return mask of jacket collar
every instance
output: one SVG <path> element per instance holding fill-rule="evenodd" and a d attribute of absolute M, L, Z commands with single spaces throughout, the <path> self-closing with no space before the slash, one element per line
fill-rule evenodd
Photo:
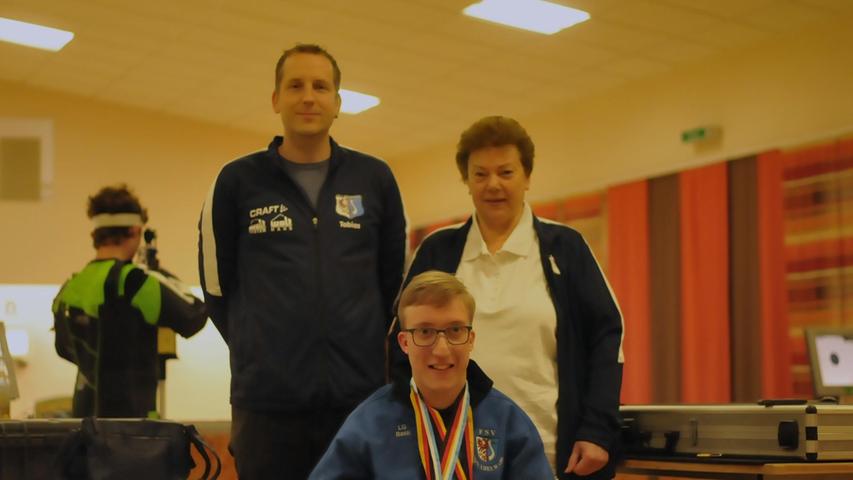
<path fill-rule="evenodd" d="M 469 362 L 466 372 L 469 388 L 471 407 L 474 408 L 482 401 L 493 387 L 493 382 L 472 359 Z M 408 405 L 410 401 L 410 388 L 409 381 L 411 377 L 409 374 L 404 381 L 401 379 L 396 379 L 392 385 L 392 393 L 394 398 Z"/>
<path fill-rule="evenodd" d="M 344 149 L 340 147 L 332 137 L 330 137 L 330 142 L 331 150 L 329 162 L 329 167 L 330 171 L 336 167 L 341 162 L 344 153 Z M 267 152 L 270 158 L 275 160 L 276 165 L 282 165 L 282 158 L 277 149 L 280 147 L 284 140 L 283 136 L 278 135 L 274 137 L 268 147 Z"/>

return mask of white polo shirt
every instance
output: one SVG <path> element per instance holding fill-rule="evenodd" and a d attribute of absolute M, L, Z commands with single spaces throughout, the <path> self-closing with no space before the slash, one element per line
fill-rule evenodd
<path fill-rule="evenodd" d="M 556 325 L 556 315 L 541 265 L 538 239 L 533 228 L 533 217 L 529 205 L 525 203 L 521 219 L 500 250 L 494 254 L 490 254 L 479 229 L 475 215 L 456 274 L 457 278 L 464 283 L 476 301 L 476 311 L 473 324 L 476 336 L 472 357 L 495 383 L 495 387 L 513 399 L 531 418 L 541 435 L 547 457 L 553 467 L 555 462 L 558 388 Z"/>

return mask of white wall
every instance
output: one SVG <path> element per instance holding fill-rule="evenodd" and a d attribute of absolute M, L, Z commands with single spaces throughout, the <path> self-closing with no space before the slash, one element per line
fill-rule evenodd
<path fill-rule="evenodd" d="M 125 182 L 134 188 L 149 212 L 150 226 L 157 229 L 161 264 L 187 282 L 197 284 L 197 224 L 202 203 L 212 182 L 222 165 L 246 153 L 265 148 L 274 132 L 264 135 L 236 130 L 172 116 L 98 102 L 81 97 L 25 87 L 14 83 L 0 82 L 0 117 L 36 118 L 52 120 L 54 137 L 54 183 L 51 196 L 41 201 L 0 201 L 0 217 L 4 231 L 0 238 L 0 283 L 18 284 L 59 283 L 93 257 L 90 235 L 92 229 L 86 217 L 86 198 L 105 185 Z"/>
<path fill-rule="evenodd" d="M 104 185 L 125 182 L 133 187 L 149 211 L 150 225 L 157 229 L 161 264 L 190 284 L 197 284 L 197 223 L 200 209 L 210 185 L 223 164 L 246 153 L 264 148 L 275 131 L 267 136 L 94 101 L 85 98 L 0 82 L 0 117 L 49 119 L 54 124 L 54 180 L 52 195 L 40 202 L 0 201 L 0 218 L 3 232 L 0 236 L 0 320 L 29 332 L 30 352 L 18 373 L 21 398 L 12 402 L 11 414 L 20 419 L 32 413 L 36 400 L 72 394 L 76 369 L 71 364 L 59 358 L 54 351 L 50 306 L 59 284 L 95 256 L 89 235 L 91 228 L 85 215 L 86 199 Z M 228 350 L 215 328 L 210 324 L 190 340 L 178 339 L 179 360 L 168 362 L 166 413 L 169 417 L 181 419 L 230 419 Z M 16 315 L 3 313 L 8 298 L 16 301 Z"/>

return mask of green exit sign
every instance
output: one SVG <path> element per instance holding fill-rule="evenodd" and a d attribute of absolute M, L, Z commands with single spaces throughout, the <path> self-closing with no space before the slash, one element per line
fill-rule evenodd
<path fill-rule="evenodd" d="M 721 129 L 720 127 L 712 126 L 707 127 L 699 127 L 683 131 L 681 134 L 682 143 L 687 143 L 702 142 L 716 139 L 720 137 Z"/>

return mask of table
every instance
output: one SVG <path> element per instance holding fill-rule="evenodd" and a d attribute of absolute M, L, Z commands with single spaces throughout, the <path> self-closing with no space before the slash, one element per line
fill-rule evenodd
<path fill-rule="evenodd" d="M 629 459 L 618 465 L 616 470 L 621 473 L 657 476 L 670 476 L 707 479 L 731 480 L 853 480 L 853 462 L 772 463 L 754 464 L 683 461 L 643 460 Z"/>

